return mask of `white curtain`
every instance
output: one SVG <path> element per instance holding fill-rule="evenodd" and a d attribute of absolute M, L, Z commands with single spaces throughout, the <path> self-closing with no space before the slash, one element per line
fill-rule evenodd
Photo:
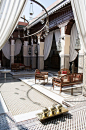
<path fill-rule="evenodd" d="M 5 57 L 10 60 L 10 42 L 8 40 L 2 49 L 2 51 Z"/>
<path fill-rule="evenodd" d="M 3 11 L 2 11 L 1 10 L 3 8 L 0 8 L 0 13 L 1 12 L 3 13 L 2 14 L 0 17 L 0 48 L 1 50 L 4 45 L 5 45 L 6 41 L 7 41 L 14 30 L 17 24 L 21 14 L 25 6 L 25 3 L 28 1 L 26 0 L 4 0 L 4 2 Z M 1 7 L 3 5 L 2 3 Z"/>
<path fill-rule="evenodd" d="M 48 57 L 51 49 L 53 36 L 53 31 L 51 32 L 46 36 L 44 44 L 44 59 L 45 61 Z"/>
<path fill-rule="evenodd" d="M 77 30 L 75 22 L 71 30 L 70 41 L 70 62 L 74 61 L 76 58 L 78 53 L 77 52 L 75 49 L 76 40 L 77 36 Z"/>
<path fill-rule="evenodd" d="M 86 0 L 71 0 L 72 9 L 73 9 L 74 16 L 76 23 L 78 31 L 80 35 L 81 40 L 84 46 L 84 50 L 86 53 Z"/>
<path fill-rule="evenodd" d="M 61 29 L 57 29 L 56 31 L 55 29 L 55 34 L 56 46 L 58 47 L 59 38 L 61 37 L 60 30 Z"/>
<path fill-rule="evenodd" d="M 19 54 L 21 50 L 22 43 L 20 39 L 17 39 L 15 43 L 15 50 L 14 54 L 15 56 Z"/>

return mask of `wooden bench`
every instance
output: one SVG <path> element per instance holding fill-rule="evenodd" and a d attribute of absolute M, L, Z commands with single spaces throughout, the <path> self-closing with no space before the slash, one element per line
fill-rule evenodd
<path fill-rule="evenodd" d="M 53 77 L 52 82 L 53 88 L 54 90 L 54 85 L 61 87 L 60 88 L 60 92 L 62 92 L 62 90 L 64 87 L 65 86 L 66 86 L 65 89 L 69 89 L 67 88 L 71 89 L 71 94 L 73 94 L 73 88 L 77 88 L 76 87 L 72 85 L 81 84 L 82 84 L 83 80 L 83 74 L 81 73 L 75 73 L 73 74 L 67 74 L 63 76 L 59 77 Z M 70 86 L 71 86 L 71 87 L 70 88 Z"/>
<path fill-rule="evenodd" d="M 12 63 L 11 66 L 11 70 L 15 70 L 15 71 L 24 69 L 25 67 L 25 65 L 21 63 Z"/>
<path fill-rule="evenodd" d="M 58 70 L 58 74 L 70 74 L 70 70 L 66 68 L 61 69 L 59 72 Z"/>

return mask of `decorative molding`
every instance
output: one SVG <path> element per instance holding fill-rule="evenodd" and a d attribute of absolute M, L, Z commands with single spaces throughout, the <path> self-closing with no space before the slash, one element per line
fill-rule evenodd
<path fill-rule="evenodd" d="M 10 55 L 10 57 L 15 57 L 12 55 Z"/>
<path fill-rule="evenodd" d="M 65 22 L 58 25 L 59 28 L 65 27 L 69 22 L 69 20 Z"/>
<path fill-rule="evenodd" d="M 65 37 L 70 37 L 70 35 L 66 34 L 65 33 Z"/>
<path fill-rule="evenodd" d="M 65 0 L 67 1 L 63 1 L 55 6 L 49 10 L 48 11 L 48 15 L 54 14 L 53 13 L 61 8 L 71 2 L 69 1 L 71 0 Z M 40 19 L 42 19 L 46 18 L 46 14 L 44 12 L 44 14 L 37 18 L 33 21 L 30 23 L 30 27 L 34 26 L 36 24 L 42 20 Z"/>
<path fill-rule="evenodd" d="M 24 55 L 22 56 L 28 58 L 32 56 L 27 55 L 29 56 L 26 55 Z"/>
<path fill-rule="evenodd" d="M 80 54 L 79 52 L 79 57 L 83 57 L 84 55 L 84 53 Z"/>
<path fill-rule="evenodd" d="M 64 54 L 64 56 L 69 57 L 69 54 Z"/>
<path fill-rule="evenodd" d="M 38 57 L 35 55 L 30 56 L 33 58 L 34 58 Z"/>
<path fill-rule="evenodd" d="M 44 55 L 38 55 L 38 57 L 44 57 Z"/>

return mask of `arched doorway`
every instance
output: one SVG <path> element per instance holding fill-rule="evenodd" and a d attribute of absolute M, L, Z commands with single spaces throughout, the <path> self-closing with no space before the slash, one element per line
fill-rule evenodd
<path fill-rule="evenodd" d="M 55 38 L 55 34 L 53 34 L 53 39 L 52 43 L 51 50 L 48 57 L 44 62 L 44 69 L 55 70 L 57 71 L 60 70 L 60 57 L 57 51 L 57 48 Z"/>
<path fill-rule="evenodd" d="M 21 46 L 21 50 L 19 54 L 15 56 L 14 57 L 14 63 L 23 63 L 23 46 Z"/>

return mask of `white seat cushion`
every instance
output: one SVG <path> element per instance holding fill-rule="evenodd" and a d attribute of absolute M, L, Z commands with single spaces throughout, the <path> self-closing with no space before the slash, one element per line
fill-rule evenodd
<path fill-rule="evenodd" d="M 45 79 L 49 78 L 48 77 L 48 75 L 44 75 Z"/>

